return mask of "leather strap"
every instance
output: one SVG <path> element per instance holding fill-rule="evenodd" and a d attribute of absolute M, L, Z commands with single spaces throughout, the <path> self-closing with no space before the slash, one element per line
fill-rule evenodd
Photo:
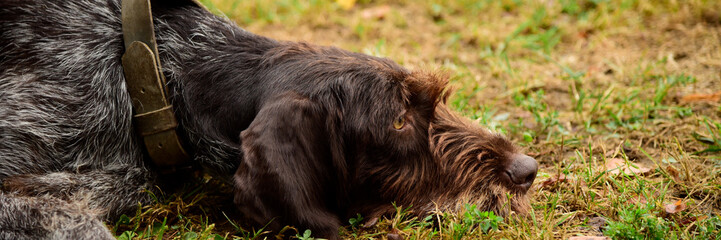
<path fill-rule="evenodd" d="M 121 12 L 124 43 L 126 51 L 122 58 L 122 62 L 125 78 L 132 101 L 134 112 L 133 116 L 135 129 L 143 139 L 147 151 L 154 164 L 163 170 L 173 172 L 175 166 L 187 164 L 190 158 L 182 146 L 179 136 L 176 131 L 178 124 L 173 113 L 173 109 L 166 97 L 166 82 L 160 66 L 149 0 L 122 0 L 122 7 Z"/>

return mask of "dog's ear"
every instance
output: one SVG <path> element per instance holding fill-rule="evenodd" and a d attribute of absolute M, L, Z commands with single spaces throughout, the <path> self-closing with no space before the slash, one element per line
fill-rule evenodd
<path fill-rule="evenodd" d="M 302 228 L 310 228 L 315 235 L 336 239 L 340 222 L 334 213 L 337 208 L 335 198 L 339 183 L 333 161 L 334 152 L 330 148 L 330 141 L 335 137 L 329 136 L 326 111 L 318 104 L 309 99 L 294 93 L 285 93 L 264 104 L 249 127 L 241 133 L 242 160 L 234 178 L 236 191 L 234 201 L 244 214 L 261 224 L 265 224 L 272 220 L 270 227 L 277 231 L 287 224 Z"/>
<path fill-rule="evenodd" d="M 406 80 L 411 91 L 411 101 L 417 106 L 426 106 L 428 109 L 418 109 L 422 111 L 425 110 L 427 113 L 432 114 L 435 107 L 440 103 L 444 103 L 447 97 L 444 92 L 449 80 L 448 74 L 444 73 L 440 73 L 417 71 L 409 75 Z"/>

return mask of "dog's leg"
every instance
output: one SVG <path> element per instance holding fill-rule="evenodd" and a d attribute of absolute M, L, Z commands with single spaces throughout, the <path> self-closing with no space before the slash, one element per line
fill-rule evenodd
<path fill-rule="evenodd" d="M 91 210 L 80 201 L 69 202 L 50 196 L 31 197 L 21 196 L 14 194 L 0 193 L 0 239 L 76 239 L 80 240 L 91 239 L 115 239 L 98 217 L 98 213 Z"/>
<path fill-rule="evenodd" d="M 271 102 L 264 105 L 249 128 L 241 132 L 242 146 L 244 158 L 234 177 L 236 190 L 235 201 L 243 213 L 261 224 L 269 223 L 270 228 L 277 231 L 287 223 L 299 227 L 301 231 L 310 228 L 315 236 L 332 239 L 338 239 L 338 229 L 341 223 L 333 208 L 336 199 L 335 190 L 337 189 L 332 160 L 329 139 L 325 125 L 326 114 L 315 102 L 292 93 L 287 93 L 276 98 Z"/>
<path fill-rule="evenodd" d="M 112 219 L 123 213 L 130 212 L 137 207 L 139 203 L 148 203 L 150 199 L 147 191 L 152 189 L 154 178 L 147 169 L 136 167 L 128 167 L 110 171 L 104 170 L 95 170 L 82 173 L 58 172 L 43 174 L 33 174 L 19 175 L 6 178 L 3 182 L 3 193 L 0 193 L 0 239 L 115 239 L 101 221 L 105 219 Z"/>
<path fill-rule="evenodd" d="M 131 212 L 141 203 L 149 203 L 150 197 L 147 191 L 152 190 L 154 178 L 147 169 L 136 167 L 130 167 L 122 169 L 106 170 L 95 170 L 84 173 L 57 172 L 39 175 L 29 174 L 10 177 L 5 179 L 3 183 L 3 191 L 16 193 L 25 196 L 43 196 L 48 195 L 64 200 L 71 200 L 79 198 L 85 198 L 90 208 L 101 210 L 104 217 L 108 219 L 113 219 L 124 213 Z"/>

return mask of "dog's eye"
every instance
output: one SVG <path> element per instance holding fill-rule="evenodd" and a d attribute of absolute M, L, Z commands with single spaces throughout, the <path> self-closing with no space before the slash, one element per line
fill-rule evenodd
<path fill-rule="evenodd" d="M 398 130 L 399 129 L 403 128 L 405 124 L 405 118 L 403 114 L 395 119 L 393 123 L 393 127 Z"/>

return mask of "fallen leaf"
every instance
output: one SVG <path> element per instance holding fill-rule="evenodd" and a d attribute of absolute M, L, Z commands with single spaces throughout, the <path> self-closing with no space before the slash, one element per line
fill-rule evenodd
<path fill-rule="evenodd" d="M 564 174 L 560 174 L 552 177 L 543 181 L 538 184 L 538 187 L 542 189 L 548 189 L 556 186 L 562 183 L 576 182 L 575 181 L 575 180 Z"/>
<path fill-rule="evenodd" d="M 365 9 L 361 12 L 361 17 L 364 19 L 383 19 L 391 9 L 391 7 L 387 5 L 383 5 L 379 6 Z"/>
<path fill-rule="evenodd" d="M 368 220 L 363 224 L 363 228 L 370 228 L 374 226 L 375 226 L 379 219 L 378 217 L 373 217 Z"/>
<path fill-rule="evenodd" d="M 691 94 L 684 96 L 681 98 L 681 102 L 717 102 L 721 101 L 721 91 L 718 92 L 710 94 Z"/>
<path fill-rule="evenodd" d="M 664 207 L 666 213 L 670 214 L 674 214 L 682 211 L 686 209 L 686 205 L 683 203 L 682 199 L 679 200 L 674 203 L 668 204 L 667 203 Z"/>
<path fill-rule="evenodd" d="M 651 172 L 652 169 L 643 166 L 637 163 L 629 164 L 624 159 L 618 158 L 612 158 L 606 160 L 605 166 L 609 173 L 614 175 L 618 175 L 622 173 L 626 175 L 645 175 Z"/>
<path fill-rule="evenodd" d="M 605 218 L 596 216 L 598 217 L 589 218 L 588 225 L 591 227 L 596 228 L 594 229 L 600 231 L 607 225 L 607 221 Z"/>
<path fill-rule="evenodd" d="M 610 240 L 610 238 L 603 236 L 575 236 L 573 237 L 569 237 L 568 240 Z"/>
<path fill-rule="evenodd" d="M 530 156 L 535 158 L 536 157 L 544 155 L 547 155 L 554 151 L 552 150 L 554 149 L 549 149 L 542 152 L 527 152 L 526 155 Z"/>
<path fill-rule="evenodd" d="M 672 166 L 668 165 L 666 169 L 669 174 L 675 180 L 673 181 L 679 182 L 679 176 L 680 174 L 678 170 Z"/>
<path fill-rule="evenodd" d="M 348 10 L 352 8 L 355 4 L 356 0 L 336 0 L 336 2 L 339 6 L 345 10 Z"/>
<path fill-rule="evenodd" d="M 390 231 L 392 232 L 387 233 L 386 237 L 391 240 L 404 240 L 404 238 L 401 234 L 401 231 L 395 228 L 394 228 Z"/>
<path fill-rule="evenodd" d="M 576 185 L 585 186 L 586 184 L 583 180 L 579 179 L 575 176 L 571 175 L 561 174 L 549 178 L 541 182 L 536 185 L 537 189 L 541 189 L 552 190 L 563 184 Z"/>

